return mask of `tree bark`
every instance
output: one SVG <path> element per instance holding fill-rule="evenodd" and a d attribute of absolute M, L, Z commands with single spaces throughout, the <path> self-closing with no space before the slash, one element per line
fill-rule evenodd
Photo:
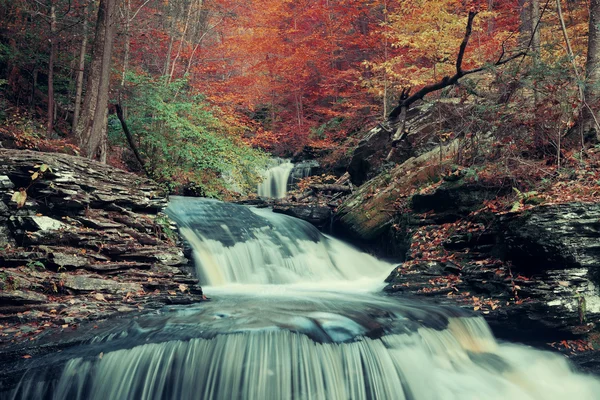
<path fill-rule="evenodd" d="M 100 0 L 94 47 L 83 110 L 76 132 L 79 139 L 80 147 L 88 158 L 95 158 L 106 133 L 105 122 L 107 111 L 110 77 L 110 72 L 114 34 L 116 26 L 116 0 Z"/>
<path fill-rule="evenodd" d="M 80 50 L 77 74 L 76 83 L 76 91 L 72 129 L 72 133 L 75 133 L 78 124 L 81 111 L 81 104 L 83 89 L 85 65 L 85 58 L 87 50 L 88 34 L 88 27 L 89 5 L 86 5 L 84 9 L 83 30 L 82 36 L 83 34 Z"/>
<path fill-rule="evenodd" d="M 600 130 L 595 128 L 596 122 L 595 122 L 598 111 L 598 102 L 600 99 L 600 89 L 598 86 L 600 82 L 600 0 L 590 0 L 589 16 L 590 14 L 589 23 L 588 46 L 586 65 L 586 83 L 584 92 L 586 101 L 589 107 L 583 107 L 583 128 L 585 132 L 595 130 L 596 136 L 600 141 Z"/>
<path fill-rule="evenodd" d="M 313 184 L 315 185 L 310 185 L 309 188 L 315 191 L 329 191 L 334 192 L 349 193 L 353 190 L 348 186 L 332 184 Z"/>
<path fill-rule="evenodd" d="M 171 69 L 169 73 L 168 82 L 170 83 L 173 79 L 174 74 L 177 63 L 180 56 L 188 29 L 192 12 L 192 10 L 195 0 L 191 0 L 189 5 L 186 19 L 184 29 L 181 35 L 181 39 L 178 48 L 177 52 L 173 61 L 172 62 Z"/>
<path fill-rule="evenodd" d="M 54 128 L 55 110 L 54 83 L 54 66 L 56 55 L 56 39 L 57 41 L 56 32 L 56 8 L 52 0 L 49 0 L 50 14 L 50 51 L 48 67 L 48 91 L 47 114 L 47 130 L 46 134 L 48 138 L 51 136 Z"/>
<path fill-rule="evenodd" d="M 100 146 L 106 139 L 106 125 L 108 109 L 107 110 L 109 96 L 110 76 L 113 42 L 116 25 L 115 20 L 116 0 L 106 0 L 106 13 L 105 34 L 101 59 L 101 67 L 96 108 L 94 114 L 93 121 L 85 147 L 86 153 L 89 158 L 94 158 Z M 100 156 L 105 161 L 106 154 Z"/>
<path fill-rule="evenodd" d="M 532 34 L 531 47 L 533 58 L 533 63 L 536 74 L 539 69 L 540 61 L 540 56 L 541 42 L 539 25 L 540 23 L 540 7 L 539 0 L 531 0 Z M 539 91 L 537 85 L 536 78 L 533 85 L 534 97 L 534 105 L 538 104 L 540 100 L 540 96 Z"/>

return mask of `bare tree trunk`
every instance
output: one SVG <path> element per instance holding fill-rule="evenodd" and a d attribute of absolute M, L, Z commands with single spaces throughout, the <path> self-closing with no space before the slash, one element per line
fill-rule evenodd
<path fill-rule="evenodd" d="M 54 128 L 55 110 L 54 85 L 54 66 L 56 55 L 56 39 L 57 41 L 56 32 L 56 8 L 52 0 L 49 0 L 50 14 L 50 53 L 48 67 L 48 93 L 47 116 L 48 119 L 47 124 L 47 137 L 51 136 Z"/>
<path fill-rule="evenodd" d="M 580 102 L 582 107 L 585 103 L 586 105 L 585 94 L 583 88 L 580 83 L 581 81 L 578 67 L 575 61 L 575 58 L 570 41 L 564 19 L 561 6 L 561 0 L 556 0 L 557 9 L 557 13 L 563 34 L 567 50 L 567 54 L 571 62 L 574 72 L 577 83 Z"/>
<path fill-rule="evenodd" d="M 175 31 L 174 33 L 175 20 L 174 22 L 175 17 L 171 14 L 172 8 L 171 2 L 167 0 L 168 4 L 167 5 L 168 8 L 167 13 L 169 21 L 169 32 L 170 40 L 166 55 L 165 65 L 164 67 L 163 76 L 168 76 L 170 69 L 171 55 L 174 41 Z"/>
<path fill-rule="evenodd" d="M 527 50 L 528 45 L 531 38 L 532 27 L 531 18 L 531 9 L 527 0 L 518 0 L 518 4 L 520 16 L 519 35 L 518 43 L 521 50 Z"/>
<path fill-rule="evenodd" d="M 75 133 L 79 143 L 79 146 L 83 149 L 84 138 L 88 136 L 91 128 L 93 118 L 96 107 L 97 101 L 102 59 L 102 55 L 106 30 L 105 28 L 106 22 L 106 0 L 101 0 L 100 6 L 98 10 L 96 28 L 94 38 L 94 43 L 92 51 L 92 58 L 89 69 L 86 85 L 85 95 L 78 123 L 75 127 Z"/>
<path fill-rule="evenodd" d="M 89 158 L 95 158 L 103 138 L 106 134 L 105 128 L 105 118 L 107 111 L 110 70 L 114 33 L 116 26 L 116 0 L 100 0 L 94 47 L 83 110 L 76 132 L 79 139 L 80 147 Z"/>
<path fill-rule="evenodd" d="M 106 132 L 107 109 L 109 96 L 110 72 L 111 67 L 112 53 L 114 34 L 116 26 L 116 17 L 115 13 L 116 9 L 116 0 L 104 0 L 106 9 L 105 33 L 102 54 L 100 55 L 101 59 L 101 67 L 99 79 L 97 102 L 89 135 L 84 142 L 86 154 L 89 158 L 94 158 L 102 142 L 105 140 Z M 105 153 L 103 159 L 105 160 Z"/>
<path fill-rule="evenodd" d="M 181 38 L 175 58 L 172 62 L 171 69 L 169 75 L 168 82 L 171 82 L 173 78 L 177 62 L 180 56 L 187 32 L 189 25 L 192 9 L 195 2 L 194 0 L 191 0 L 189 6 L 188 10 L 185 24 L 184 29 L 182 33 Z"/>
<path fill-rule="evenodd" d="M 540 52 L 541 44 L 539 24 L 540 16 L 540 7 L 539 0 L 531 0 L 531 15 L 532 19 L 531 23 L 532 27 L 532 36 L 531 45 L 533 56 L 533 62 L 534 68 L 537 74 L 539 69 L 540 57 Z M 537 105 L 539 103 L 540 99 L 539 91 L 537 87 L 536 78 L 534 81 L 534 105 Z"/>
<path fill-rule="evenodd" d="M 88 27 L 89 5 L 86 5 L 84 9 L 83 29 L 81 46 L 80 51 L 76 82 L 76 91 L 72 129 L 72 133 L 75 133 L 78 124 L 81 111 L 81 104 L 83 89 L 84 78 L 85 62 L 85 58 L 87 50 L 88 34 Z"/>
<path fill-rule="evenodd" d="M 126 75 L 128 68 L 130 53 L 130 25 L 131 21 L 130 18 L 131 8 L 131 0 L 126 0 L 124 5 L 125 9 L 125 18 L 124 41 L 124 48 L 123 65 L 120 86 L 122 90 L 125 84 Z"/>
<path fill-rule="evenodd" d="M 583 112 L 583 127 L 584 131 L 590 131 L 595 129 L 596 121 L 596 116 L 598 112 L 598 102 L 600 99 L 600 89 L 598 86 L 600 83 L 600 0 L 590 0 L 590 7 L 589 12 L 590 16 L 589 23 L 588 48 L 586 66 L 586 84 L 584 93 L 586 101 L 589 107 L 584 107 Z M 600 129 L 596 129 L 596 136 L 600 141 Z"/>

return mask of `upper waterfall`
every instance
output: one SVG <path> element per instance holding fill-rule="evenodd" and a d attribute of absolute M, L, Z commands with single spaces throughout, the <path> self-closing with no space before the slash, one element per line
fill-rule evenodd
<path fill-rule="evenodd" d="M 265 172 L 263 181 L 258 185 L 258 197 L 279 199 L 285 197 L 287 193 L 288 181 L 291 173 L 294 167 L 294 164 L 287 160 L 275 159 L 276 164 L 270 168 Z"/>

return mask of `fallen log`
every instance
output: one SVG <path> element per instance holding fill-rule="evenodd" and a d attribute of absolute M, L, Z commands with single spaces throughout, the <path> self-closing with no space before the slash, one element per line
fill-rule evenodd
<path fill-rule="evenodd" d="M 343 193 L 351 193 L 351 189 L 352 190 L 349 186 L 332 184 L 316 184 L 308 186 L 313 190 L 318 191 L 340 192 Z"/>

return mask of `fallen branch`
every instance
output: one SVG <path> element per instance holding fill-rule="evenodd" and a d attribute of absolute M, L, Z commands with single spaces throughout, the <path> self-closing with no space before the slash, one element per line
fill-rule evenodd
<path fill-rule="evenodd" d="M 332 184 L 315 184 L 309 186 L 312 190 L 317 191 L 342 192 L 340 193 L 351 193 L 351 189 L 349 186 Z"/>
<path fill-rule="evenodd" d="M 148 178 L 152 178 L 144 163 L 131 134 L 124 118 L 122 109 L 120 104 L 115 104 L 115 108 L 117 116 L 120 122 L 128 142 L 138 162 L 144 172 Z"/>
<path fill-rule="evenodd" d="M 293 198 L 294 201 L 301 201 L 309 197 L 314 195 L 315 194 L 314 190 L 310 190 L 306 192 L 305 192 L 298 197 Z"/>

